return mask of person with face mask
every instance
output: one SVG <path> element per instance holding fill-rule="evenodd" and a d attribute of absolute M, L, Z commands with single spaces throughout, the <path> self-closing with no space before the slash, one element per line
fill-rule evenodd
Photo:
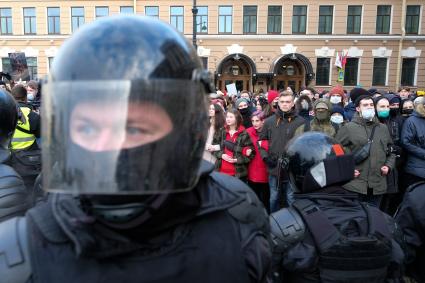
<path fill-rule="evenodd" d="M 309 96 L 305 95 L 300 95 L 296 102 L 295 107 L 296 110 L 299 116 L 303 117 L 307 122 L 311 121 L 313 118 L 314 117 L 310 115 L 310 111 L 313 109 L 312 105 L 312 101 Z"/>
<path fill-rule="evenodd" d="M 26 86 L 27 92 L 27 100 L 29 104 L 33 107 L 33 110 L 38 112 L 40 105 L 40 98 L 41 98 L 39 94 L 39 85 L 36 81 L 32 80 L 28 82 Z"/>
<path fill-rule="evenodd" d="M 351 99 L 355 100 L 356 112 L 351 122 L 347 123 L 341 127 L 335 137 L 337 141 L 343 145 L 346 150 L 354 155 L 356 162 L 355 178 L 344 186 L 347 190 L 358 193 L 360 199 L 378 207 L 379 207 L 382 197 L 387 191 L 387 184 L 386 177 L 395 165 L 395 154 L 390 151 L 393 142 L 387 127 L 379 122 L 376 117 L 375 106 L 370 93 L 366 90 L 361 88 L 357 88 L 356 92 L 351 94 Z"/>
<path fill-rule="evenodd" d="M 330 90 L 329 95 L 329 100 L 332 105 L 338 105 L 342 107 L 346 106 L 345 105 L 345 94 L 343 89 L 342 86 L 338 85 L 336 86 Z"/>
<path fill-rule="evenodd" d="M 238 99 L 237 99 L 235 103 L 235 106 L 236 108 L 239 112 L 242 117 L 242 123 L 245 128 L 246 129 L 252 126 L 251 120 L 252 108 L 250 107 L 250 103 L 246 98 L 242 98 L 242 97 Z"/>
<path fill-rule="evenodd" d="M 296 135 L 300 135 L 304 132 L 311 131 L 315 131 L 324 133 L 332 137 L 334 137 L 336 133 L 336 128 L 332 125 L 330 120 L 332 108 L 332 104 L 326 99 L 321 98 L 321 99 L 316 100 L 313 107 L 314 111 L 314 118 L 309 123 L 306 127 L 297 129 Z"/>
<path fill-rule="evenodd" d="M 267 94 L 268 105 L 269 103 L 270 107 L 271 111 L 272 109 L 272 113 L 276 112 L 277 108 L 278 108 L 278 104 L 279 92 L 274 90 L 269 90 Z M 267 112 L 266 115 L 267 117 Z"/>
<path fill-rule="evenodd" d="M 399 191 L 399 170 L 401 166 L 401 161 L 404 155 L 401 147 L 400 140 L 400 134 L 399 125 L 397 121 L 394 117 L 391 117 L 391 108 L 389 99 L 385 96 L 382 96 L 375 99 L 375 107 L 378 119 L 382 124 L 386 125 L 389 131 L 393 141 L 392 147 L 391 145 L 390 149 L 391 153 L 395 154 L 396 158 L 395 162 L 395 166 L 387 175 L 387 192 L 384 196 L 381 205 L 381 209 L 387 213 L 393 215 L 401 201 L 401 199 L 396 195 Z"/>
<path fill-rule="evenodd" d="M 214 91 L 208 72 L 204 69 L 192 45 L 170 25 L 151 17 L 122 15 L 99 19 L 80 28 L 62 45 L 54 61 L 44 89 L 43 122 L 43 189 L 50 193 L 48 200 L 29 210 L 25 217 L 10 219 L 0 224 L 0 281 L 9 283 L 26 282 L 61 283 L 76 282 L 267 282 L 271 256 L 267 213 L 253 191 L 240 180 L 213 171 L 213 165 L 202 161 L 208 127 L 208 94 Z"/>
<path fill-rule="evenodd" d="M 345 123 L 344 109 L 341 107 L 337 105 L 333 105 L 332 109 L 331 114 L 330 120 L 332 125 L 338 133 L 339 128 L 343 126 Z"/>

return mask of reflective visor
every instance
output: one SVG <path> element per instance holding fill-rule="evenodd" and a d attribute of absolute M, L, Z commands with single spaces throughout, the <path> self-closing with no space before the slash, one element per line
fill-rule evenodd
<path fill-rule="evenodd" d="M 196 84 L 186 80 L 157 80 L 153 81 L 88 81 L 49 83 L 45 85 L 44 91 L 42 115 L 43 149 L 43 187 L 46 191 L 85 194 L 147 194 L 188 190 L 196 181 L 192 175 L 184 172 L 190 170 L 191 165 L 184 163 L 197 159 L 202 152 L 193 149 L 193 143 L 203 143 L 204 137 L 195 132 L 202 129 L 193 125 L 193 120 L 200 111 L 202 99 Z M 175 159 L 183 159 L 180 165 L 175 163 L 175 172 L 171 172 L 170 162 L 175 162 Z M 188 139 L 191 147 L 182 144 L 183 139 Z"/>

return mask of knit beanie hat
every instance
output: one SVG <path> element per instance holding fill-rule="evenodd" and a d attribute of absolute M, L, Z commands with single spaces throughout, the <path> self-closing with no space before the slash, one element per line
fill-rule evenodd
<path fill-rule="evenodd" d="M 345 115 L 343 107 L 342 107 L 339 105 L 333 105 L 332 109 L 331 114 L 337 113 L 341 114 L 344 118 L 345 120 Z"/>
<path fill-rule="evenodd" d="M 277 91 L 273 90 L 269 90 L 268 93 L 267 99 L 269 104 L 272 104 L 273 100 L 280 95 L 279 94 Z"/>
<path fill-rule="evenodd" d="M 248 106 L 249 102 L 248 103 L 247 99 L 244 98 L 241 98 L 237 99 L 235 103 L 235 107 L 238 108 L 240 103 L 245 102 Z"/>
<path fill-rule="evenodd" d="M 341 85 L 338 85 L 334 87 L 330 90 L 329 95 L 336 94 L 337 94 L 344 98 L 345 96 L 345 94 L 343 89 Z"/>

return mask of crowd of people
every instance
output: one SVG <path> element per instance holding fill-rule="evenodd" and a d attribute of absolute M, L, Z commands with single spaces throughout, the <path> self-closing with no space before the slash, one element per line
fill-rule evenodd
<path fill-rule="evenodd" d="M 296 93 L 290 88 L 252 94 L 246 90 L 234 95 L 215 92 L 209 75 L 203 68 L 194 50 L 177 31 L 165 23 L 150 17 L 119 16 L 98 20 L 80 29 L 62 46 L 53 64 L 45 92 L 41 118 L 38 109 L 41 99 L 40 86 L 32 80 L 25 85 L 0 84 L 0 282 L 275 282 L 351 282 L 405 282 L 408 278 L 425 283 L 425 238 L 425 102 L 424 93 L 403 88 L 395 93 L 357 87 L 347 92 L 340 85 L 319 93 L 310 87 Z M 40 124 L 44 127 L 40 137 Z"/>
<path fill-rule="evenodd" d="M 211 96 L 209 141 L 206 146 L 206 153 L 215 157 L 209 161 L 214 162 L 218 171 L 237 177 L 250 184 L 269 211 L 274 212 L 292 203 L 292 192 L 287 174 L 278 163 L 283 159 L 285 148 L 289 140 L 306 132 L 313 131 L 322 132 L 335 139 L 342 144 L 346 152 L 352 153 L 356 159 L 355 179 L 344 187 L 348 190 L 356 193 L 365 201 L 378 207 L 393 216 L 407 188 L 416 182 L 425 180 L 425 154 L 424 129 L 425 125 L 424 92 L 412 92 L 406 87 L 401 87 L 396 93 L 372 89 L 354 88 L 349 92 L 338 85 L 329 90 L 318 93 L 312 88 L 305 88 L 296 94 L 290 87 L 280 92 L 270 90 L 266 93 L 253 94 L 244 90 L 238 95 L 226 95 L 219 91 Z"/>

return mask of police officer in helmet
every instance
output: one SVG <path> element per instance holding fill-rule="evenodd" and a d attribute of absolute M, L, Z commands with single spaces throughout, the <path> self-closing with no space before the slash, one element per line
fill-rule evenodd
<path fill-rule="evenodd" d="M 29 196 L 21 176 L 11 167 L 7 165 L 11 155 L 10 150 L 10 145 L 18 119 L 17 105 L 13 97 L 7 92 L 3 90 L 0 90 L 0 222 L 6 220 L 15 216 L 24 215 L 29 206 Z"/>
<path fill-rule="evenodd" d="M 48 82 L 44 87 L 43 132 L 43 188 L 50 193 L 48 201 L 30 210 L 24 218 L 15 218 L 0 225 L 0 282 L 129 282 L 266 282 L 272 256 L 269 241 L 269 224 L 265 210 L 250 189 L 236 179 L 212 172 L 213 167 L 201 162 L 208 125 L 206 93 L 212 91 L 209 76 L 205 74 L 195 51 L 180 34 L 167 24 L 149 17 L 119 16 L 98 20 L 83 27 L 64 43 L 54 61 Z"/>
<path fill-rule="evenodd" d="M 400 241 L 400 233 L 392 218 L 377 209 L 359 201 L 357 195 L 343 189 L 342 185 L 354 178 L 354 161 L 352 155 L 345 155 L 342 146 L 329 136 L 318 132 L 309 132 L 291 140 L 286 149 L 286 155 L 283 162 L 288 169 L 289 177 L 295 192 L 295 202 L 289 207 L 274 213 L 270 216 L 273 244 L 273 282 L 384 282 L 389 279 L 396 283 L 401 276 L 401 268 L 404 256 L 398 241 Z"/>

